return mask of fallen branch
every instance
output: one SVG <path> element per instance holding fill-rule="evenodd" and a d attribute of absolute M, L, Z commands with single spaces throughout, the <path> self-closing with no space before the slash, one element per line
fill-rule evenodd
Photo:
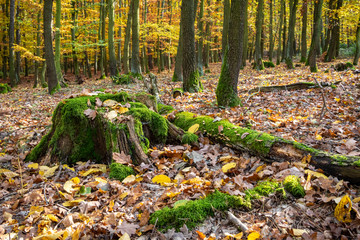
<path fill-rule="evenodd" d="M 246 232 L 248 229 L 246 225 L 239 220 L 241 219 L 239 219 L 229 211 L 226 211 L 229 220 L 240 229 L 241 229 L 242 232 Z"/>
<path fill-rule="evenodd" d="M 265 86 L 261 87 L 257 87 L 250 90 L 249 93 L 260 92 L 269 92 L 287 90 L 291 90 L 310 89 L 322 87 L 330 87 L 336 85 L 337 85 L 342 81 L 336 81 L 338 82 L 330 83 L 326 82 L 322 82 L 319 84 L 311 82 L 302 82 L 285 85 Z"/>

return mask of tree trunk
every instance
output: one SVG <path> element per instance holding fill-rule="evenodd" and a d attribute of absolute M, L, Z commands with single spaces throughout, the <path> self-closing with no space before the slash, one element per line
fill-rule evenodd
<path fill-rule="evenodd" d="M 230 17 L 230 0 L 224 0 L 224 9 L 223 24 L 222 41 L 222 52 L 223 60 L 228 44 L 228 36 L 230 25 L 229 27 Z"/>
<path fill-rule="evenodd" d="M 112 0 L 108 0 L 108 4 L 107 2 L 108 8 L 108 14 L 109 18 L 108 25 L 108 45 L 109 57 L 110 73 L 110 77 L 114 77 L 118 76 L 117 62 L 116 58 L 114 42 L 114 1 Z"/>
<path fill-rule="evenodd" d="M 200 77 L 196 65 L 195 39 L 195 33 L 194 24 L 195 20 L 194 13 L 194 0 L 183 0 L 181 8 L 182 34 L 183 32 L 183 60 L 182 64 L 183 74 L 183 90 L 186 92 L 198 92 L 202 90 L 202 86 L 200 81 Z"/>
<path fill-rule="evenodd" d="M 118 29 L 118 35 L 119 39 L 118 42 L 117 63 L 119 72 L 123 71 L 122 70 L 121 63 L 122 65 L 122 59 L 121 48 L 122 30 L 122 26 L 120 25 Z M 119 7 L 121 10 L 122 6 L 122 0 L 119 0 Z M 122 12 L 120 9 L 119 14 L 119 19 L 123 18 L 122 17 Z"/>
<path fill-rule="evenodd" d="M 78 10 L 76 8 L 77 0 L 72 0 L 71 5 L 72 3 L 72 13 L 71 11 L 72 19 L 72 23 L 73 25 L 71 29 L 71 30 L 72 50 L 74 70 L 74 73 L 76 77 L 79 76 L 79 66 L 78 62 L 77 51 L 75 47 L 76 38 L 77 28 L 77 12 Z"/>
<path fill-rule="evenodd" d="M 308 0 L 303 0 L 302 9 L 301 11 L 302 15 L 302 24 L 301 43 L 301 57 L 300 62 L 304 63 L 306 62 L 307 48 L 307 23 L 308 5 Z"/>
<path fill-rule="evenodd" d="M 204 35 L 203 23 L 204 19 L 203 20 L 204 12 L 204 0 L 201 0 L 200 3 L 200 9 L 198 17 L 198 23 L 199 39 L 197 45 L 198 45 L 197 64 L 197 68 L 200 76 L 202 76 L 204 75 L 203 66 L 203 53 Z"/>
<path fill-rule="evenodd" d="M 314 21 L 312 39 L 309 53 L 307 62 L 310 66 L 311 73 L 312 72 L 318 72 L 316 60 L 317 52 L 317 51 L 320 47 L 320 43 L 321 25 L 321 17 L 323 0 L 319 0 L 314 2 Z"/>
<path fill-rule="evenodd" d="M 248 10 L 247 12 L 248 6 L 248 1 L 246 1 L 246 5 L 243 7 L 247 10 L 243 12 L 245 13 L 245 14 L 243 18 L 244 20 L 244 27 L 243 48 L 242 61 L 241 68 L 244 68 L 246 65 L 246 61 L 248 58 L 248 51 L 249 41 L 249 37 L 248 30 L 249 32 L 248 21 Z"/>
<path fill-rule="evenodd" d="M 359 17 L 359 22 L 357 27 L 356 36 L 356 50 L 353 63 L 355 66 L 359 64 L 358 63 L 360 55 L 360 19 Z"/>
<path fill-rule="evenodd" d="M 228 106 L 232 107 L 236 106 L 240 104 L 240 100 L 237 93 L 237 89 L 239 73 L 241 67 L 243 51 L 245 26 L 244 16 L 246 16 L 246 10 L 247 0 L 232 0 L 231 4 L 231 8 L 230 27 L 228 37 L 228 48 L 225 53 L 218 85 L 216 91 L 216 96 L 218 105 L 221 106 L 228 107 Z"/>
<path fill-rule="evenodd" d="M 210 50 L 211 32 L 211 20 L 210 22 L 211 15 L 211 11 L 209 7 L 210 5 L 211 7 L 211 0 L 207 0 L 208 11 L 207 12 L 207 19 L 205 29 L 205 37 L 207 41 L 207 42 L 204 48 L 203 58 L 204 62 L 204 66 L 207 71 L 211 71 L 209 69 L 210 56 Z"/>
<path fill-rule="evenodd" d="M 273 34 L 273 0 L 270 0 L 269 3 L 270 10 L 269 19 L 270 17 L 269 25 L 269 29 L 270 35 L 269 40 L 270 44 L 269 51 L 269 61 L 272 62 L 273 54 L 274 45 Z"/>
<path fill-rule="evenodd" d="M 283 36 L 282 43 L 283 46 L 282 47 L 283 51 L 282 52 L 281 61 L 284 61 L 286 56 L 287 47 L 286 46 L 287 40 L 286 42 L 287 37 L 286 39 L 287 30 L 286 32 L 287 28 L 287 24 L 286 11 L 287 10 L 286 5 L 287 1 L 284 1 L 284 13 L 283 18 L 284 16 L 283 23 L 283 31 L 282 38 Z"/>
<path fill-rule="evenodd" d="M 280 11 L 280 15 L 279 19 L 280 21 L 278 33 L 278 41 L 277 56 L 277 60 L 276 64 L 279 65 L 281 61 L 281 47 L 282 31 L 284 16 L 284 0 L 281 0 L 280 5 L 281 6 Z"/>
<path fill-rule="evenodd" d="M 180 27 L 178 44 L 176 57 L 175 60 L 175 66 L 174 73 L 172 79 L 172 81 L 177 82 L 177 81 L 182 82 L 183 80 L 182 61 L 183 63 L 183 39 L 182 26 L 183 24 L 181 18 L 180 21 Z"/>
<path fill-rule="evenodd" d="M 300 143 L 293 141 L 287 140 L 265 133 L 258 132 L 253 130 L 236 126 L 230 123 L 226 120 L 216 121 L 212 118 L 207 116 L 203 116 L 195 117 L 193 113 L 184 112 L 176 114 L 174 121 L 175 125 L 183 129 L 188 129 L 195 124 L 199 124 L 199 131 L 209 137 L 212 141 L 222 143 L 231 148 L 236 150 L 249 152 L 259 157 L 265 161 L 271 162 L 276 161 L 290 161 L 299 162 L 305 157 L 311 156 L 310 164 L 314 165 L 329 174 L 348 180 L 352 183 L 356 184 L 360 184 L 360 157 L 348 156 L 333 154 L 315 149 Z M 220 125 L 223 130 L 219 133 Z"/>
<path fill-rule="evenodd" d="M 123 54 L 123 63 L 124 73 L 127 74 L 129 73 L 129 51 L 130 37 L 132 21 L 133 1 L 131 0 L 128 13 L 127 19 L 127 23 L 125 31 L 125 36 Z"/>
<path fill-rule="evenodd" d="M 53 94 L 56 90 L 60 88 L 56 72 L 55 61 L 53 46 L 52 41 L 52 28 L 51 26 L 52 18 L 53 0 L 44 0 L 44 8 L 43 12 L 44 18 L 44 38 L 46 66 L 46 75 L 48 86 L 48 88 L 49 94 Z"/>
<path fill-rule="evenodd" d="M 338 0 L 333 3 L 334 5 L 335 6 L 331 7 L 335 12 L 333 18 L 331 22 L 331 30 L 329 46 L 325 59 L 326 63 L 331 61 L 338 56 L 338 52 L 340 41 L 340 20 L 338 12 L 341 7 L 342 7 L 343 1 L 344 0 Z"/>
<path fill-rule="evenodd" d="M 21 43 L 20 25 L 18 19 L 20 19 L 20 15 L 21 11 L 20 9 L 20 5 L 19 1 L 17 5 L 16 16 L 16 20 L 17 18 L 16 25 L 16 44 L 18 45 L 22 44 Z M 20 52 L 16 52 L 15 56 L 16 56 L 15 64 L 16 80 L 16 85 L 20 83 L 21 62 L 21 59 Z"/>
<path fill-rule="evenodd" d="M 131 67 L 131 73 L 137 74 L 141 74 L 140 60 L 139 51 L 140 53 L 139 42 L 139 0 L 132 0 L 133 2 L 132 15 L 132 48 Z"/>
<path fill-rule="evenodd" d="M 258 0 L 258 5 L 257 10 L 256 21 L 255 26 L 256 24 L 256 31 L 255 50 L 255 54 L 254 58 L 255 62 L 255 69 L 259 70 L 263 70 L 264 68 L 264 66 L 261 55 L 261 46 L 262 26 L 264 14 L 263 12 L 264 10 L 264 0 Z"/>
<path fill-rule="evenodd" d="M 56 10 L 55 33 L 55 63 L 57 78 L 60 83 L 64 82 L 63 81 L 63 75 L 61 69 L 60 60 L 61 62 L 60 50 L 61 32 L 60 34 L 61 22 L 61 0 L 56 0 Z"/>
<path fill-rule="evenodd" d="M 15 86 L 17 82 L 15 68 L 14 57 L 14 53 L 15 25 L 15 0 L 10 0 L 10 12 L 9 35 L 9 74 L 11 87 L 13 87 Z"/>
<path fill-rule="evenodd" d="M 38 13 L 37 16 L 37 24 L 36 41 L 36 45 L 35 56 L 40 57 L 40 47 L 41 41 L 40 34 L 41 28 L 40 21 L 41 17 L 41 13 Z M 34 88 L 38 87 L 40 76 L 39 65 L 39 61 L 35 61 L 34 77 L 34 81 L 33 88 Z M 40 0 L 39 2 L 40 6 L 42 4 L 42 0 Z"/>
<path fill-rule="evenodd" d="M 290 0 L 290 15 L 289 22 L 288 35 L 288 39 L 286 55 L 286 62 L 288 69 L 293 69 L 294 67 L 292 57 L 293 59 L 294 52 L 293 43 L 295 40 L 295 32 L 296 16 L 296 12 L 298 1 L 299 0 Z"/>

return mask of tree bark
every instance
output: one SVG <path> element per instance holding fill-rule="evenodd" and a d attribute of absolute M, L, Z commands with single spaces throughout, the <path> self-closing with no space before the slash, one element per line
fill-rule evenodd
<path fill-rule="evenodd" d="M 53 4 L 53 0 L 44 0 L 44 8 L 43 12 L 44 18 L 44 38 L 46 66 L 46 75 L 48 86 L 48 88 L 49 94 L 53 94 L 56 90 L 60 88 L 56 72 L 55 61 L 53 46 L 52 41 L 52 30 L 51 26 L 52 16 Z"/>
<path fill-rule="evenodd" d="M 300 62 L 306 63 L 307 47 L 307 24 L 308 6 L 308 0 L 303 0 L 302 9 L 301 11 L 302 15 L 302 24 L 301 43 L 301 57 Z"/>
<path fill-rule="evenodd" d="M 10 0 L 10 12 L 9 35 L 9 74 L 11 87 L 13 87 L 15 86 L 17 82 L 15 69 L 14 56 L 14 49 L 15 29 L 15 0 Z"/>
<path fill-rule="evenodd" d="M 182 26 L 183 24 L 181 18 L 180 21 L 180 27 L 178 44 L 176 57 L 175 60 L 175 66 L 174 73 L 172 79 L 172 81 L 177 82 L 177 81 L 182 82 L 183 80 L 182 61 L 183 63 L 183 39 Z"/>
<path fill-rule="evenodd" d="M 130 37 L 132 21 L 132 17 L 133 1 L 130 2 L 130 4 L 127 19 L 127 23 L 125 31 L 125 36 L 123 53 L 123 63 L 124 73 L 127 74 L 129 73 L 129 51 Z"/>
<path fill-rule="evenodd" d="M 222 52 L 223 60 L 228 44 L 228 36 L 230 25 L 229 27 L 231 7 L 230 4 L 230 0 L 224 0 L 224 9 L 223 24 L 222 41 Z"/>
<path fill-rule="evenodd" d="M 194 5 L 194 0 L 183 0 L 181 8 L 182 34 L 183 32 L 183 60 L 182 64 L 183 74 L 183 90 L 186 92 L 198 92 L 202 90 L 202 86 L 200 81 L 200 77 L 196 65 L 195 39 L 195 33 L 194 24 L 195 20 L 194 11 L 195 3 Z"/>
<path fill-rule="evenodd" d="M 359 22 L 357 27 L 356 36 L 356 50 L 354 58 L 353 65 L 358 65 L 358 63 L 360 55 L 360 19 L 359 17 Z"/>
<path fill-rule="evenodd" d="M 77 0 L 73 0 L 71 1 L 72 9 L 71 13 L 72 17 L 72 21 L 73 26 L 71 29 L 71 30 L 72 50 L 74 71 L 75 76 L 78 77 L 79 75 L 79 66 L 77 54 L 77 50 L 75 46 L 77 29 L 77 12 L 78 10 L 76 9 L 77 5 Z"/>
<path fill-rule="evenodd" d="M 61 69 L 60 61 L 61 61 L 60 51 L 61 45 L 60 47 L 61 39 L 61 35 L 60 31 L 61 25 L 61 0 L 56 0 L 56 10 L 55 33 L 55 63 L 57 78 L 60 83 L 63 82 L 63 75 Z"/>
<path fill-rule="evenodd" d="M 240 104 L 240 100 L 237 93 L 238 78 L 240 69 L 241 68 L 243 51 L 245 26 L 245 21 L 244 16 L 246 16 L 246 10 L 247 0 L 232 0 L 231 4 L 231 8 L 230 27 L 228 37 L 228 48 L 225 53 L 221 73 L 216 91 L 216 96 L 218 105 L 221 106 L 228 107 L 228 106 L 232 107 L 236 106 Z"/>
<path fill-rule="evenodd" d="M 340 43 L 340 20 L 338 12 L 341 7 L 342 7 L 343 1 L 344 0 L 337 0 L 333 2 L 333 6 L 329 6 L 336 11 L 332 14 L 335 15 L 330 17 L 331 18 L 332 17 L 330 29 L 331 29 L 329 47 L 326 54 L 325 59 L 326 63 L 331 61 L 338 56 L 338 51 Z"/>
<path fill-rule="evenodd" d="M 264 10 L 264 0 L 258 0 L 258 5 L 257 10 L 256 21 L 255 26 L 256 24 L 256 31 L 255 50 L 255 54 L 254 58 L 255 62 L 255 69 L 259 70 L 263 70 L 264 68 L 264 66 L 261 55 L 261 46 L 262 26 L 264 14 L 263 12 Z"/>
<path fill-rule="evenodd" d="M 274 46 L 273 33 L 273 0 L 270 0 L 269 3 L 270 12 L 269 17 L 270 18 L 269 23 L 269 30 L 270 34 L 269 39 L 270 44 L 269 51 L 269 61 L 272 62 Z"/>
<path fill-rule="evenodd" d="M 292 57 L 293 59 L 294 52 L 293 43 L 295 40 L 295 32 L 296 16 L 296 12 L 297 8 L 298 0 L 290 0 L 290 15 L 289 22 L 288 35 L 288 39 L 286 55 L 286 62 L 288 69 L 293 69 L 294 67 Z"/>
<path fill-rule="evenodd" d="M 280 15 L 279 19 L 280 23 L 279 22 L 278 39 L 277 57 L 277 61 L 276 64 L 279 65 L 281 61 L 281 47 L 282 31 L 284 16 L 284 0 L 281 0 L 280 3 Z"/>
<path fill-rule="evenodd" d="M 198 17 L 198 23 L 199 39 L 197 43 L 198 47 L 197 62 L 197 68 L 200 76 L 202 76 L 204 75 L 203 64 L 203 53 L 204 35 L 203 23 L 204 19 L 203 20 L 204 12 L 204 1 L 206 0 L 200 0 L 200 9 Z"/>
<path fill-rule="evenodd" d="M 312 72 L 318 72 L 316 60 L 317 52 L 317 51 L 320 47 L 320 43 L 321 25 L 321 17 L 323 0 L 319 0 L 314 2 L 314 21 L 312 39 L 309 53 L 307 62 L 310 66 L 311 73 Z"/>
<path fill-rule="evenodd" d="M 110 73 L 110 77 L 114 77 L 118 76 L 117 61 L 115 52 L 114 39 L 114 1 L 112 0 L 108 0 L 107 4 L 108 10 L 108 15 L 109 19 L 108 24 L 108 43 L 109 59 Z"/>
<path fill-rule="evenodd" d="M 141 69 L 139 51 L 140 53 L 139 42 L 139 0 L 132 0 L 133 2 L 132 15 L 132 48 L 131 67 L 131 73 L 137 74 L 141 74 Z"/>

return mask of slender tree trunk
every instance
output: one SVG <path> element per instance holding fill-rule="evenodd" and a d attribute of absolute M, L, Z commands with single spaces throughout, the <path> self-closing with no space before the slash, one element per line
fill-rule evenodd
<path fill-rule="evenodd" d="M 129 8 L 127 20 L 127 23 L 125 31 L 124 49 L 123 52 L 123 63 L 124 73 L 127 74 L 129 73 L 129 53 L 130 35 L 131 31 L 132 19 L 133 0 L 131 0 L 131 2 Z"/>
<path fill-rule="evenodd" d="M 108 45 L 109 57 L 110 73 L 110 77 L 116 77 L 118 74 L 117 63 L 115 51 L 114 40 L 114 4 L 113 0 L 108 0 L 107 7 L 108 5 L 108 15 L 109 19 L 108 24 Z"/>
<path fill-rule="evenodd" d="M 71 11 L 72 17 L 72 21 L 73 26 L 71 29 L 72 48 L 73 62 L 74 68 L 74 72 L 75 76 L 78 76 L 79 74 L 79 66 L 78 62 L 77 51 L 75 46 L 77 29 L 77 12 L 78 10 L 76 8 L 77 0 L 72 0 L 71 5 L 72 3 L 72 13 Z"/>
<path fill-rule="evenodd" d="M 344 0 L 335 0 L 337 1 L 333 2 L 334 6 L 331 8 L 336 10 L 335 11 L 332 21 L 331 32 L 329 46 L 327 53 L 325 57 L 325 61 L 328 62 L 332 61 L 336 56 L 337 58 L 340 41 L 340 20 L 338 12 L 341 7 L 342 7 L 343 1 Z"/>
<path fill-rule="evenodd" d="M 44 38 L 46 66 L 46 76 L 48 84 L 48 90 L 50 94 L 53 94 L 56 90 L 60 88 L 60 86 L 57 78 L 54 53 L 52 41 L 52 29 L 51 24 L 52 20 L 53 0 L 44 0 L 44 7 L 43 11 L 44 19 Z"/>
<path fill-rule="evenodd" d="M 132 22 L 132 48 L 131 67 L 131 72 L 135 74 L 141 74 L 141 69 L 139 51 L 140 53 L 139 34 L 139 0 L 133 0 Z"/>
<path fill-rule="evenodd" d="M 360 56 L 360 19 L 359 17 L 359 22 L 357 27 L 356 36 L 356 50 L 353 63 L 354 65 L 358 65 L 359 58 Z"/>
<path fill-rule="evenodd" d="M 270 14 L 269 13 L 270 20 L 269 29 L 270 35 L 269 40 L 270 44 L 269 51 L 269 61 L 271 61 L 272 62 L 274 46 L 273 31 L 273 0 L 269 0 Z"/>
<path fill-rule="evenodd" d="M 183 90 L 186 92 L 198 92 L 202 90 L 202 86 L 200 81 L 200 77 L 196 65 L 195 39 L 195 30 L 194 26 L 195 18 L 194 6 L 195 8 L 194 0 L 183 0 L 181 8 L 181 15 L 183 38 L 183 60 L 182 64 L 183 72 Z"/>
<path fill-rule="evenodd" d="M 287 47 L 286 46 L 287 40 L 286 42 L 287 36 L 287 26 L 286 9 L 286 5 L 287 1 L 284 1 L 284 13 L 283 18 L 284 16 L 283 25 L 283 32 L 282 37 L 283 37 L 282 41 L 283 47 L 282 46 L 283 51 L 282 52 L 281 61 L 284 61 L 286 56 Z"/>
<path fill-rule="evenodd" d="M 120 25 L 118 29 L 118 34 L 119 42 L 118 40 L 117 62 L 118 68 L 120 73 L 122 71 L 121 62 L 122 64 L 121 58 L 122 60 L 121 48 L 122 44 L 121 46 L 122 32 L 122 26 Z M 119 7 L 121 10 L 122 6 L 122 0 L 119 0 Z M 119 19 L 123 18 L 122 17 L 122 12 L 120 9 L 119 14 Z M 145 0 L 145 4 L 146 4 L 146 0 Z"/>
<path fill-rule="evenodd" d="M 61 62 L 60 52 L 60 48 L 61 36 L 60 32 L 61 24 L 61 0 L 56 0 L 56 10 L 55 33 L 55 64 L 57 76 L 58 81 L 61 83 L 63 82 L 63 75 L 61 69 L 60 60 Z"/>
<path fill-rule="evenodd" d="M 312 72 L 317 72 L 317 65 L 316 61 L 317 51 L 320 47 L 320 43 L 321 25 L 321 17 L 323 0 L 316 0 L 314 4 L 314 21 L 312 39 L 309 53 L 307 62 L 310 66 L 311 73 Z"/>
<path fill-rule="evenodd" d="M 210 49 L 211 31 L 211 21 L 208 19 L 211 19 L 211 12 L 210 8 L 211 4 L 211 0 L 207 0 L 208 11 L 207 12 L 207 18 L 205 30 L 205 35 L 207 42 L 204 48 L 203 58 L 204 60 L 204 65 L 205 69 L 209 69 L 209 61 L 210 55 L 209 57 Z"/>
<path fill-rule="evenodd" d="M 248 59 L 249 37 L 248 30 L 249 32 L 248 21 L 248 10 L 247 12 L 248 6 L 248 1 L 246 1 L 244 7 L 247 10 L 245 11 L 244 12 L 244 19 L 243 17 L 244 25 L 244 34 L 243 41 L 244 39 L 243 48 L 242 61 L 241 68 L 244 68 L 246 65 L 246 60 Z"/>
<path fill-rule="evenodd" d="M 231 8 L 230 27 L 228 37 L 228 48 L 225 53 L 225 57 L 223 61 L 221 73 L 216 91 L 217 102 L 219 106 L 231 107 L 236 106 L 240 104 L 240 100 L 237 93 L 237 88 L 239 73 L 241 66 L 242 62 L 243 47 L 244 43 L 245 21 L 247 0 L 232 0 L 231 4 Z"/>
<path fill-rule="evenodd" d="M 9 33 L 9 71 L 10 83 L 13 88 L 15 86 L 17 82 L 15 69 L 14 56 L 14 40 L 15 30 L 14 32 L 15 24 L 15 0 L 10 0 L 10 14 Z"/>
<path fill-rule="evenodd" d="M 20 18 L 21 11 L 20 9 L 20 5 L 19 1 L 17 5 L 16 16 L 16 44 L 19 45 L 21 44 L 20 24 L 19 22 Z M 16 74 L 16 84 L 19 84 L 20 82 L 21 63 L 21 59 L 20 52 L 16 52 L 15 56 L 16 56 L 15 70 Z"/>
<path fill-rule="evenodd" d="M 261 55 L 261 42 L 262 30 L 262 26 L 264 14 L 263 12 L 264 8 L 264 0 L 258 0 L 258 5 L 257 10 L 256 21 L 255 26 L 256 24 L 256 31 L 255 50 L 255 69 L 259 70 L 263 70 L 264 68 L 264 66 Z"/>
<path fill-rule="evenodd" d="M 146 37 L 144 37 L 142 41 L 143 41 L 143 51 L 142 49 L 143 55 L 143 62 L 144 62 L 143 66 L 144 66 L 143 68 L 147 74 L 149 71 L 149 66 L 148 61 L 147 48 Z M 148 23 L 147 22 L 147 12 L 148 14 L 147 0 L 144 0 L 144 24 Z M 149 32 L 146 33 L 149 34 Z"/>
<path fill-rule="evenodd" d="M 198 47 L 197 62 L 197 66 L 199 73 L 200 77 L 204 75 L 203 66 L 203 53 L 204 31 L 203 27 L 204 7 L 204 0 L 201 0 L 200 3 L 200 9 L 198 17 L 198 28 L 199 34 Z"/>
<path fill-rule="evenodd" d="M 281 61 L 281 47 L 282 31 L 284 16 L 284 0 L 281 0 L 280 5 L 280 14 L 279 21 L 280 19 L 278 34 L 278 41 L 277 56 L 277 60 L 276 64 L 279 65 Z"/>
<path fill-rule="evenodd" d="M 293 69 L 294 67 L 292 58 L 293 58 L 294 53 L 294 49 L 293 44 L 295 40 L 295 32 L 296 16 L 296 12 L 297 8 L 298 0 L 290 0 L 290 16 L 289 20 L 288 39 L 286 57 L 286 62 L 288 69 Z"/>
<path fill-rule="evenodd" d="M 303 0 L 302 9 L 302 24 L 301 43 L 301 57 L 300 62 L 306 63 L 307 45 L 307 23 L 308 5 L 308 0 Z"/>
<path fill-rule="evenodd" d="M 2 69 L 3 75 L 2 77 L 4 81 L 6 79 L 8 75 L 7 66 L 8 60 L 8 56 L 11 54 L 9 53 L 8 55 L 7 43 L 7 38 L 6 29 L 8 29 L 9 25 L 7 24 L 5 25 L 4 23 L 2 34 L 3 32 L 3 44 L 4 44 L 2 49 L 3 49 L 2 57 L 3 59 L 3 64 Z M 5 13 L 6 18 L 9 18 L 9 1 L 4 1 L 6 2 L 2 4 L 3 9 Z M 8 32 L 9 37 L 10 36 L 10 32 Z"/>
<path fill-rule="evenodd" d="M 182 26 L 183 24 L 181 18 L 180 21 L 180 27 L 178 44 L 176 57 L 175 60 L 175 66 L 174 73 L 172 79 L 172 81 L 176 82 L 179 81 L 183 81 L 183 73 L 182 69 L 183 55 L 183 37 Z"/>
<path fill-rule="evenodd" d="M 226 48 L 227 50 L 228 41 L 228 37 L 230 17 L 230 0 L 224 0 L 224 7 L 223 24 L 222 41 L 222 55 L 224 58 L 225 52 Z"/>

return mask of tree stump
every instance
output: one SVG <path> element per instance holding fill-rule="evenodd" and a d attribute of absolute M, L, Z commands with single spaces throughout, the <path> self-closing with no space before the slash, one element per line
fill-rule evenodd
<path fill-rule="evenodd" d="M 154 111 L 150 110 L 145 104 L 140 102 L 142 99 L 146 104 L 149 99 L 155 98 L 149 94 L 148 98 L 144 95 L 129 95 L 124 92 L 116 94 L 104 94 L 97 96 L 81 96 L 76 98 L 66 99 L 59 103 L 54 112 L 52 120 L 53 124 L 49 133 L 43 137 L 39 144 L 27 155 L 26 161 L 39 162 L 44 165 L 59 161 L 72 164 L 78 161 L 84 161 L 93 160 L 100 163 L 111 163 L 113 152 L 123 153 L 131 155 L 134 164 L 150 163 L 147 154 L 149 147 L 158 144 L 163 144 L 167 142 L 180 144 L 184 131 L 171 124 L 167 119 Z M 154 103 L 152 103 L 150 107 L 154 107 Z"/>

